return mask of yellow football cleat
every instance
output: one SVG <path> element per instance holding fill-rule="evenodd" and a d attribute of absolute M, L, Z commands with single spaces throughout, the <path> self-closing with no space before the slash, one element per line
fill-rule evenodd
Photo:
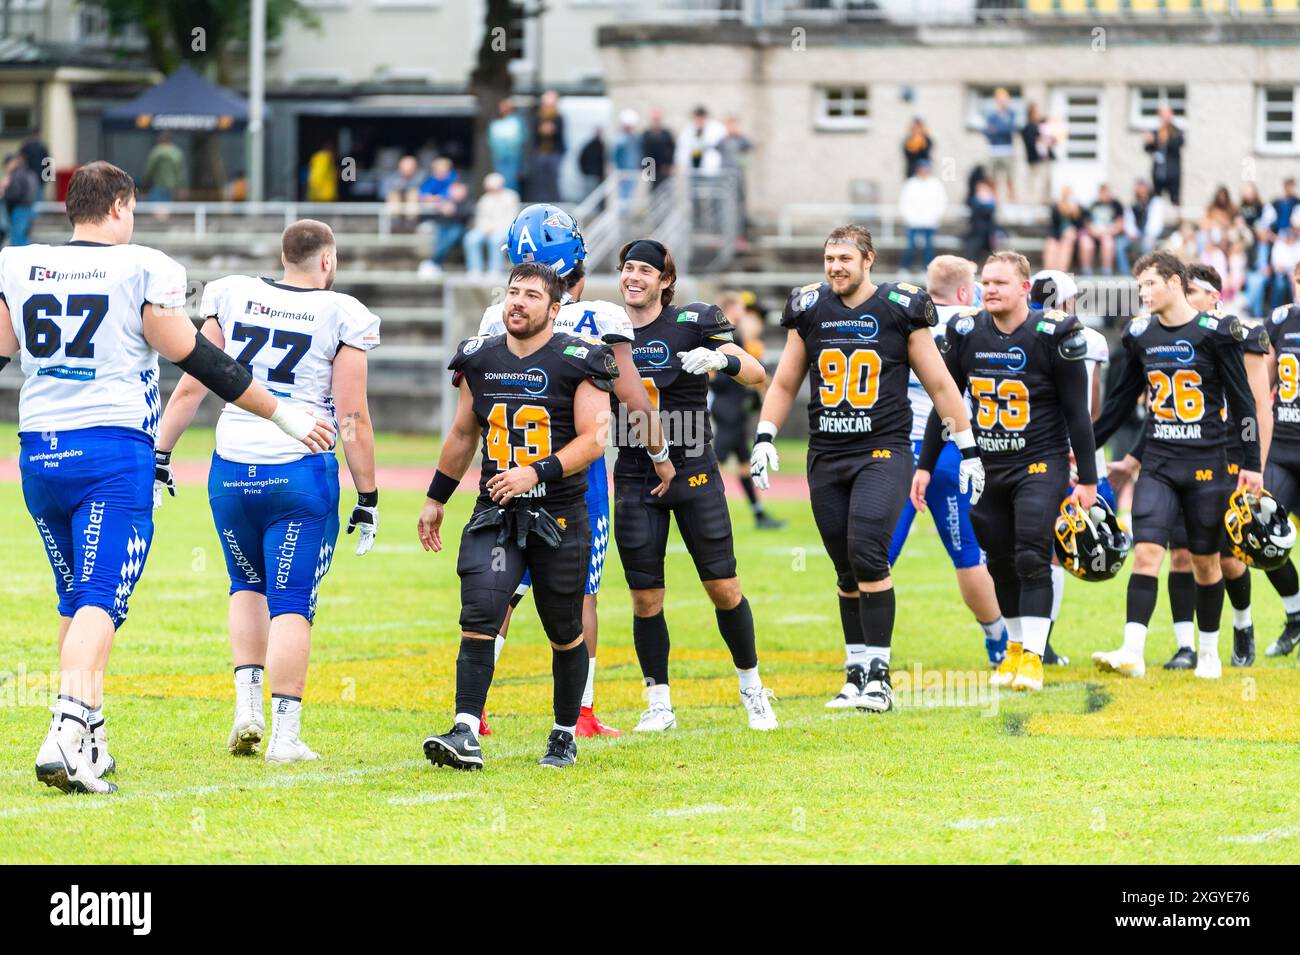
<path fill-rule="evenodd" d="M 1040 691 L 1043 686 L 1043 663 L 1040 655 L 1031 651 L 1025 651 L 1020 654 L 1017 671 L 1011 683 L 1011 688 L 1016 691 Z"/>
<path fill-rule="evenodd" d="M 1010 686 L 1018 671 L 1023 650 L 1022 643 L 1016 642 L 1008 642 L 1006 653 L 1004 658 L 991 676 L 990 681 L 990 686 Z"/>

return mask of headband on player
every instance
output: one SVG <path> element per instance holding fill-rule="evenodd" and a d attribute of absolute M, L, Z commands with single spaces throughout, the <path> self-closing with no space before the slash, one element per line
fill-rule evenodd
<path fill-rule="evenodd" d="M 1215 294 L 1219 293 L 1220 289 L 1216 288 L 1212 283 L 1205 279 L 1201 278 L 1190 279 L 1189 284 L 1202 290 L 1208 293 Z"/>
<path fill-rule="evenodd" d="M 666 263 L 665 255 L 667 251 L 664 245 L 653 239 L 642 239 L 634 242 L 624 257 L 624 261 L 635 261 L 647 264 L 662 272 Z"/>

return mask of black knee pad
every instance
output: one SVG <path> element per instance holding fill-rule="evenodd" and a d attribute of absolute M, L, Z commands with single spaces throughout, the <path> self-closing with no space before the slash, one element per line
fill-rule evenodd
<path fill-rule="evenodd" d="M 553 644 L 563 647 L 582 635 L 582 616 L 583 594 L 580 590 L 574 598 L 540 600 L 535 598 L 536 610 L 548 639 Z"/>
<path fill-rule="evenodd" d="M 1051 566 L 1050 556 L 1036 549 L 1021 548 L 1016 553 L 1014 559 L 1014 571 L 1017 577 L 1024 583 L 1028 583 L 1038 578 L 1050 578 Z"/>
<path fill-rule="evenodd" d="M 987 559 L 987 569 L 992 579 L 996 582 L 1004 582 L 1018 579 L 1015 557 L 1008 555 L 994 557 L 990 555 Z"/>
<path fill-rule="evenodd" d="M 851 571 L 858 582 L 874 582 L 886 579 L 890 574 L 891 570 L 888 558 L 888 538 L 882 535 L 880 539 L 875 541 L 853 539 L 849 540 L 849 555 Z"/>
<path fill-rule="evenodd" d="M 837 584 L 840 593 L 849 594 L 854 594 L 858 592 L 858 583 L 852 571 L 847 570 L 837 573 Z"/>
<path fill-rule="evenodd" d="M 462 587 L 462 602 L 459 623 L 462 632 L 494 635 L 499 634 L 513 591 L 495 590 L 479 587 Z"/>

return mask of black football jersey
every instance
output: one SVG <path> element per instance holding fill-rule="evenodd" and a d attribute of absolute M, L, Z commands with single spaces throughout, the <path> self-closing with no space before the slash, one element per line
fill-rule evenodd
<path fill-rule="evenodd" d="M 1267 355 L 1270 350 L 1270 341 L 1267 329 L 1260 323 L 1252 320 L 1239 318 L 1245 332 L 1242 342 L 1243 354 Z M 1243 458 L 1244 450 L 1241 438 L 1242 429 L 1233 415 L 1226 400 L 1222 412 L 1226 425 L 1227 449 L 1227 460 L 1231 463 L 1240 464 Z M 1221 320 L 1228 320 L 1235 317 L 1216 309 L 1211 314 Z"/>
<path fill-rule="evenodd" d="M 735 340 L 735 330 L 716 305 L 694 302 L 683 306 L 667 305 L 652 322 L 634 329 L 633 356 L 638 373 L 653 405 L 660 413 L 665 435 L 672 446 L 672 462 L 681 465 L 691 447 L 707 447 L 713 438 L 708 409 L 709 376 L 686 373 L 682 369 L 679 354 L 703 346 L 714 350 Z M 633 466 L 652 467 L 648 454 L 642 446 L 620 443 L 619 463 L 622 468 Z M 615 430 L 622 442 L 631 442 L 631 430 L 617 426 Z M 615 399 L 611 410 L 616 417 L 620 407 Z"/>
<path fill-rule="evenodd" d="M 987 311 L 971 309 L 950 319 L 940 350 L 959 390 L 969 392 L 976 442 L 981 457 L 987 464 L 1026 465 L 1067 454 L 1071 447 L 1066 413 L 1088 405 L 1087 376 L 1081 365 L 1088 347 L 1078 318 L 1056 309 L 1032 315 L 1011 333 L 1002 332 Z M 1076 388 L 1078 393 L 1061 393 L 1063 378 Z M 1079 459 L 1095 457 L 1090 446 L 1075 454 Z"/>
<path fill-rule="evenodd" d="M 1274 426 L 1270 457 L 1293 468 L 1300 462 L 1300 304 L 1281 305 L 1273 311 L 1266 330 L 1277 353 L 1277 383 L 1274 404 Z"/>
<path fill-rule="evenodd" d="M 574 397 L 581 382 L 590 381 L 603 391 L 612 391 L 618 365 L 608 347 L 588 339 L 556 332 L 543 346 L 527 356 L 517 356 L 508 349 L 505 335 L 470 338 L 461 343 L 448 366 L 453 372 L 456 385 L 465 380 L 473 396 L 473 409 L 482 429 L 480 500 L 491 500 L 485 487 L 489 478 L 514 466 L 526 467 L 557 452 L 576 437 Z M 586 489 L 586 469 L 573 475 L 541 482 L 523 497 L 544 504 L 567 505 L 582 499 Z"/>
<path fill-rule="evenodd" d="M 1236 407 L 1254 409 L 1245 376 L 1242 345 L 1249 332 L 1238 318 L 1206 312 L 1177 327 L 1167 327 L 1151 316 L 1133 318 L 1120 341 L 1130 360 L 1096 424 L 1098 444 L 1105 442 L 1130 411 L 1137 396 L 1145 390 L 1147 403 L 1143 456 L 1180 457 L 1210 461 L 1220 449 L 1227 451 L 1229 423 L 1225 410 L 1231 393 Z M 1258 438 L 1243 453 L 1243 462 L 1258 468 Z"/>
<path fill-rule="evenodd" d="M 911 451 L 912 412 L 908 392 L 909 373 L 908 342 L 912 332 L 933 327 L 937 320 L 934 304 L 924 290 L 906 283 L 882 283 L 869 299 L 854 309 L 846 306 L 826 282 L 793 289 L 782 316 L 783 327 L 797 331 L 806 346 L 810 369 L 809 451 L 893 449 Z"/>

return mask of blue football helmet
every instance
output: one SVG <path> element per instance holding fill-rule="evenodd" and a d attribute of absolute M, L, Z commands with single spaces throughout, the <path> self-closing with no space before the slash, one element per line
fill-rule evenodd
<path fill-rule="evenodd" d="M 570 214 L 556 206 L 548 204 L 533 204 L 522 210 L 513 221 L 507 236 L 506 251 L 512 264 L 517 265 L 524 262 L 533 261 L 550 266 L 562 278 L 585 259 L 587 252 L 584 240 L 576 222 Z"/>

